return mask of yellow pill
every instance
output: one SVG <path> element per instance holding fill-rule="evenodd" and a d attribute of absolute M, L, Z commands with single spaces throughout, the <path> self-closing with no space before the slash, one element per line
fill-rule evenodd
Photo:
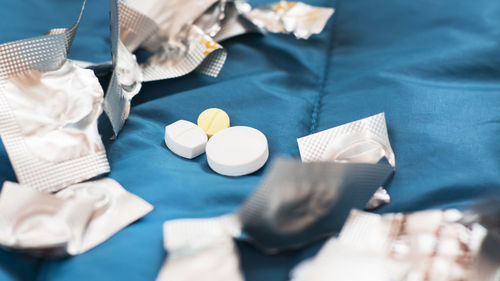
<path fill-rule="evenodd" d="M 209 108 L 202 112 L 199 116 L 197 122 L 198 126 L 202 128 L 205 132 L 209 138 L 218 132 L 224 129 L 229 128 L 230 124 L 230 119 L 226 112 L 220 109 L 216 108 Z"/>

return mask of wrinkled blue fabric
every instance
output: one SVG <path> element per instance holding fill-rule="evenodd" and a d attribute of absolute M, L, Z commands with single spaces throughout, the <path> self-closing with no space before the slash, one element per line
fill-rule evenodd
<path fill-rule="evenodd" d="M 258 183 L 263 171 L 245 177 L 231 178 L 220 176 L 210 170 L 204 155 L 192 160 L 181 159 L 167 150 L 163 142 L 164 126 L 180 119 L 195 121 L 199 113 L 209 107 L 222 108 L 230 115 L 232 125 L 247 125 L 261 130 L 268 137 L 271 157 L 279 155 L 299 156 L 296 138 L 385 111 L 390 138 L 397 160 L 397 170 L 388 187 L 393 202 L 377 212 L 409 211 L 433 208 L 468 206 L 485 197 L 500 193 L 500 16 L 500 2 L 487 0 L 470 1 L 434 0 L 410 1 L 388 0 L 361 1 L 341 0 L 309 0 L 308 4 L 335 7 L 337 11 L 322 33 L 307 40 L 296 40 L 292 36 L 273 34 L 263 36 L 252 34 L 238 37 L 222 43 L 228 52 L 227 62 L 217 79 L 194 73 L 177 79 L 145 83 L 141 92 L 134 100 L 131 115 L 117 140 L 105 142 L 112 170 L 110 175 L 127 189 L 155 205 L 154 211 L 87 253 L 75 257 L 57 260 L 44 260 L 0 250 L 0 280 L 154 280 L 166 255 L 162 245 L 162 225 L 165 220 L 189 217 L 209 217 L 234 211 Z M 81 2 L 60 0 L 0 0 L 0 43 L 39 35 L 52 28 L 69 26 L 76 19 Z M 74 59 L 101 62 L 110 59 L 108 1 L 89 0 L 70 55 Z M 246 280 L 287 280 L 290 269 L 302 260 L 315 254 L 321 245 L 321 240 L 304 249 L 271 256 L 264 255 L 245 242 L 238 243 Z M 16 179 L 3 148 L 0 154 L 0 181 Z M 255 5 L 271 2 L 266 0 L 250 1 Z"/>

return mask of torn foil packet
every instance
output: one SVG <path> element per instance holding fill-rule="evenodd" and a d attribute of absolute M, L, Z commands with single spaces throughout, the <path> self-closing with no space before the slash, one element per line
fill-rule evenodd
<path fill-rule="evenodd" d="M 142 86 L 143 78 L 143 73 L 137 61 L 136 56 L 131 53 L 123 43 L 120 38 L 120 21 L 125 19 L 120 14 L 121 11 L 127 15 L 135 15 L 130 9 L 120 10 L 120 8 L 118 0 L 109 0 L 110 10 L 110 17 L 111 31 L 110 33 L 113 71 L 103 103 L 104 110 L 110 121 L 115 137 L 119 133 L 130 113 L 131 101 L 134 96 L 138 94 Z M 137 34 L 127 29 L 128 34 Z M 142 21 L 137 22 L 142 23 Z"/>
<path fill-rule="evenodd" d="M 380 113 L 375 115 L 316 133 L 297 139 L 300 153 L 302 161 L 306 162 L 327 161 L 345 163 L 376 163 L 385 158 L 394 169 L 396 165 L 395 156 L 389 141 L 385 117 L 385 113 Z M 390 202 L 390 196 L 384 188 L 380 187 L 367 204 L 366 209 L 373 209 Z"/>
<path fill-rule="evenodd" d="M 233 237 L 238 237 L 241 233 L 238 218 L 234 215 L 226 215 L 220 217 L 197 219 L 181 219 L 164 222 L 164 246 L 168 253 L 167 258 L 157 278 L 158 281 L 211 280 L 228 280 L 243 281 L 244 279 L 241 271 L 238 252 Z"/>
<path fill-rule="evenodd" d="M 292 33 L 299 39 L 307 39 L 313 34 L 317 34 L 321 32 L 329 19 L 334 12 L 334 8 L 317 7 L 311 6 L 301 2 L 294 2 L 280 1 L 280 2 L 265 6 L 258 7 L 243 15 L 257 26 L 274 33 Z"/>
<path fill-rule="evenodd" d="M 146 1 L 130 0 L 119 5 L 125 9 L 132 9 L 152 20 L 143 27 L 136 27 L 136 29 L 146 29 L 151 36 L 132 39 L 130 34 L 126 34 L 125 41 L 142 41 L 140 45 L 154 54 L 141 66 L 144 74 L 144 81 L 154 81 L 182 76 L 195 70 L 204 74 L 215 77 L 217 76 L 225 61 L 227 55 L 222 46 L 215 42 L 210 34 L 216 34 L 220 28 L 220 22 L 224 16 L 223 10 L 225 6 L 225 1 L 210 0 L 196 1 L 168 1 L 150 0 Z M 131 29 L 132 21 L 124 19 L 122 27 L 126 30 Z M 133 51 L 139 44 L 135 43 L 130 45 L 129 50 Z M 157 27 L 150 27 L 152 21 Z"/>
<path fill-rule="evenodd" d="M 40 191 L 31 187 L 10 182 L 5 182 L 0 195 L 0 245 L 5 248 L 26 252 L 38 256 L 54 256 L 77 255 L 89 250 L 101 243 L 123 228 L 150 212 L 153 208 L 150 204 L 138 197 L 128 192 L 117 182 L 107 178 L 69 186 L 60 192 L 53 194 Z"/>
<path fill-rule="evenodd" d="M 264 27 L 275 32 L 294 32 L 298 38 L 307 38 L 312 34 L 320 32 L 334 9 L 324 8 L 316 8 L 297 2 L 281 2 L 273 6 L 251 10 L 251 6 L 243 0 L 232 1 L 220 0 L 175 0 L 171 1 L 149 0 L 110 0 L 112 56 L 114 69 L 106 97 L 104 109 L 111 122 L 116 137 L 129 115 L 131 99 L 139 92 L 143 82 L 160 80 L 178 77 L 195 71 L 214 77 L 218 75 L 226 59 L 227 53 L 217 41 L 250 32 L 263 32 Z M 151 56 L 144 62 L 138 63 L 136 57 L 132 54 L 139 46 L 151 52 Z M 264 15 L 269 15 L 269 8 L 275 15 L 263 22 Z"/>
<path fill-rule="evenodd" d="M 200 2 L 196 5 L 189 1 L 128 1 L 127 3 L 116 0 L 110 0 L 111 30 L 111 46 L 113 62 L 113 72 L 104 103 L 104 109 L 111 123 L 115 136 L 119 133 L 129 115 L 132 98 L 138 94 L 144 81 L 152 81 L 179 77 L 195 70 L 211 76 L 217 76 L 226 58 L 226 53 L 218 43 L 197 26 L 193 24 L 194 20 L 213 4 L 213 0 Z M 136 56 L 132 52 L 140 46 L 143 46 L 154 54 L 145 63 L 138 64 Z"/>
<path fill-rule="evenodd" d="M 346 281 L 368 280 L 375 281 L 405 280 L 404 275 L 408 270 L 409 265 L 393 261 L 388 259 L 379 253 L 354 248 L 341 242 L 334 238 L 330 238 L 325 244 L 318 255 L 311 259 L 303 261 L 293 268 L 290 274 L 290 281 L 308 281 L 312 280 L 319 281 L 328 281 L 333 280 Z"/>
<path fill-rule="evenodd" d="M 351 209 L 363 207 L 378 187 L 387 180 L 393 170 L 391 166 L 384 163 L 373 164 L 357 163 L 342 163 L 320 162 L 304 163 L 294 160 L 277 159 L 274 163 L 269 172 L 253 194 L 248 197 L 238 212 L 243 231 L 251 242 L 264 251 L 272 253 L 282 250 L 297 248 L 320 238 L 339 232 Z"/>
<path fill-rule="evenodd" d="M 19 182 L 43 190 L 56 191 L 69 185 L 106 173 L 110 170 L 104 147 L 97 129 L 97 120 L 102 111 L 103 92 L 98 80 L 92 71 L 75 66 L 67 57 L 74 36 L 80 19 L 72 27 L 65 29 L 56 29 L 49 31 L 47 35 L 6 43 L 0 45 L 0 135 Z"/>
<path fill-rule="evenodd" d="M 356 267 L 358 279 L 381 280 L 415 280 L 444 281 L 477 280 L 468 278 L 486 233 L 486 229 L 476 223 L 468 226 L 458 223 L 463 214 L 456 210 L 436 210 L 404 214 L 399 213 L 395 214 L 379 215 L 353 210 L 350 215 L 340 234 L 339 238 L 331 238 L 314 258 L 297 267 L 293 272 L 293 280 L 330 280 L 321 277 L 326 276 L 340 280 L 348 280 L 339 276 Z"/>

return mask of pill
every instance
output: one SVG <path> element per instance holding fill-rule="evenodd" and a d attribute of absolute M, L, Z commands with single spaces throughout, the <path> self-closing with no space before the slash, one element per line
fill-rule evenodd
<path fill-rule="evenodd" d="M 210 138 L 206 146 L 207 162 L 212 170 L 222 175 L 231 176 L 240 176 L 252 173 L 258 170 L 266 163 L 269 154 L 268 149 L 268 143 L 264 134 L 258 130 L 250 127 L 242 126 L 230 127 L 219 132 Z"/>
<path fill-rule="evenodd" d="M 202 128 L 206 133 L 209 138 L 216 134 L 218 132 L 224 129 L 229 128 L 230 124 L 230 119 L 226 112 L 220 109 L 216 108 L 209 108 L 202 112 L 199 116 L 197 122 L 198 126 Z"/>
<path fill-rule="evenodd" d="M 204 153 L 206 144 L 208 139 L 203 129 L 191 122 L 183 120 L 179 120 L 165 127 L 165 143 L 168 148 L 174 153 L 184 158 L 191 159 L 196 157 L 203 153 Z"/>

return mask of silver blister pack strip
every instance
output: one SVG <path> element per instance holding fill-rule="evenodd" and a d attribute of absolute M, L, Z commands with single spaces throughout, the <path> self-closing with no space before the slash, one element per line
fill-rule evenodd
<path fill-rule="evenodd" d="M 170 61 L 166 60 L 160 56 L 153 56 L 148 62 L 142 66 L 144 77 L 144 81 L 152 81 L 178 77 L 182 76 L 195 70 L 209 76 L 216 77 L 220 71 L 226 59 L 227 55 L 226 51 L 216 42 L 209 36 L 204 33 L 201 29 L 196 26 L 191 26 L 189 31 L 191 43 L 183 58 L 175 61 Z"/>
<path fill-rule="evenodd" d="M 118 2 L 119 21 L 120 27 L 120 39 L 127 48 L 128 50 L 132 52 L 138 48 L 141 44 L 151 36 L 158 31 L 158 26 L 152 19 L 130 7 L 123 2 Z"/>
<path fill-rule="evenodd" d="M 60 28 L 49 31 L 46 35 L 0 44 L 0 133 L 4 145 L 19 182 L 25 184 L 33 186 L 41 190 L 56 191 L 70 184 L 76 183 L 110 171 L 105 151 L 56 164 L 42 161 L 33 157 L 23 138 L 20 127 L 15 117 L 3 92 L 5 83 L 11 78 L 34 70 L 44 72 L 58 69 L 65 63 L 85 7 L 84 0 L 78 19 L 71 27 L 64 29 Z"/>

